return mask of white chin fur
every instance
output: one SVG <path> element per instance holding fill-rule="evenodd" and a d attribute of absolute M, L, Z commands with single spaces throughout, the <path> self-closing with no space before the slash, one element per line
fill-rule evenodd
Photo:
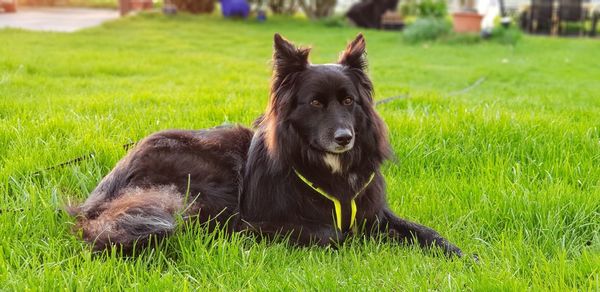
<path fill-rule="evenodd" d="M 340 158 L 337 154 L 326 153 L 323 158 L 326 165 L 331 169 L 332 173 L 341 173 L 342 169 L 341 165 Z"/>
<path fill-rule="evenodd" d="M 331 153 L 330 154 L 332 153 L 336 154 L 340 154 L 348 151 L 351 149 L 334 149 L 326 151 Z"/>

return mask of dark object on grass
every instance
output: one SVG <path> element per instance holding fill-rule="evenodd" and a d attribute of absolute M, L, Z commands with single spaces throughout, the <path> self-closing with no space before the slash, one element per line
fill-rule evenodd
<path fill-rule="evenodd" d="M 482 29 L 480 35 L 482 39 L 487 39 L 491 38 L 492 34 L 492 31 L 488 29 L 484 29 L 483 31 Z"/>
<path fill-rule="evenodd" d="M 597 24 L 600 18 L 600 7 L 593 11 L 592 14 L 592 24 L 591 29 L 590 36 L 595 36 L 597 33 Z"/>
<path fill-rule="evenodd" d="M 220 0 L 222 13 L 224 17 L 237 17 L 246 18 L 250 11 L 250 6 L 246 0 Z"/>
<path fill-rule="evenodd" d="M 384 13 L 389 10 L 395 11 L 399 0 L 362 0 L 362 1 L 353 5 L 345 15 L 356 25 L 360 27 L 369 28 L 381 28 L 381 18 Z"/>
<path fill-rule="evenodd" d="M 509 27 L 511 22 L 511 17 L 507 14 L 506 10 L 506 6 L 504 2 L 506 0 L 499 0 L 500 11 L 500 15 L 501 19 L 500 22 L 503 28 L 505 28 L 505 29 Z"/>
<path fill-rule="evenodd" d="M 266 12 L 265 10 L 260 9 L 258 10 L 257 11 L 257 16 L 256 16 L 258 21 L 261 22 L 262 22 L 266 21 L 267 17 Z"/>
<path fill-rule="evenodd" d="M 569 23 L 577 22 L 579 27 L 579 34 L 581 37 L 584 33 L 585 24 L 586 16 L 586 11 L 584 11 L 582 4 L 582 0 L 559 0 L 558 15 L 558 30 L 559 34 L 563 35 L 568 33 L 564 25 L 564 24 Z"/>
<path fill-rule="evenodd" d="M 361 34 L 346 47 L 336 64 L 314 65 L 308 62 L 309 49 L 296 47 L 276 33 L 274 38 L 273 71 L 270 96 L 265 114 L 258 120 L 256 132 L 239 126 L 220 127 L 202 131 L 185 131 L 173 130 L 156 133 L 143 140 L 102 180 L 83 205 L 71 208 L 71 214 L 78 216 L 76 228 L 82 230 L 83 238 L 98 250 L 117 245 L 127 251 L 147 243 L 153 238 L 166 236 L 175 230 L 177 216 L 182 215 L 184 220 L 196 220 L 206 224 L 208 228 L 227 226 L 230 231 L 245 232 L 269 239 L 286 238 L 295 245 L 337 246 L 353 235 L 377 237 L 383 236 L 400 243 L 415 243 L 425 248 L 438 247 L 448 256 L 462 256 L 461 250 L 430 228 L 400 218 L 387 206 L 384 179 L 379 166 L 392 155 L 385 125 L 374 109 L 373 86 L 366 73 L 365 42 Z"/>
<path fill-rule="evenodd" d="M 387 11 L 382 15 L 381 20 L 381 28 L 385 30 L 401 30 L 403 29 L 405 25 L 403 20 L 400 14 L 396 12 L 391 11 Z"/>
<path fill-rule="evenodd" d="M 527 23 L 527 30 L 531 33 L 543 33 L 550 34 L 552 27 L 552 13 L 553 7 L 552 0 L 532 0 Z"/>
<path fill-rule="evenodd" d="M 175 5 L 173 4 L 171 0 L 165 0 L 164 3 L 162 10 L 165 15 L 174 15 L 177 13 L 177 9 Z"/>
<path fill-rule="evenodd" d="M 500 23 L 501 21 L 501 25 L 504 29 L 508 29 L 509 28 L 512 21 L 510 17 L 508 16 L 504 17 L 502 17 Z"/>

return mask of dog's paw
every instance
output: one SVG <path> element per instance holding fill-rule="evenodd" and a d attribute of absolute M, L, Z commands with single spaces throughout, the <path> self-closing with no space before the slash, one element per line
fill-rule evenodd
<path fill-rule="evenodd" d="M 447 257 L 454 257 L 463 258 L 463 254 L 462 250 L 455 245 L 446 240 L 446 239 L 440 237 L 433 240 L 435 246 L 437 246 L 442 249 L 442 250 Z"/>
<path fill-rule="evenodd" d="M 449 248 L 446 249 L 445 252 L 447 256 L 452 257 L 456 256 L 455 257 L 461 258 L 463 257 L 463 253 L 461 249 L 451 244 L 449 244 Z"/>
<path fill-rule="evenodd" d="M 340 232 L 336 231 L 332 233 L 327 238 L 326 240 L 323 236 L 321 242 L 320 240 L 320 245 L 325 246 L 326 246 L 333 249 L 337 249 L 343 244 L 350 234 L 349 232 Z"/>

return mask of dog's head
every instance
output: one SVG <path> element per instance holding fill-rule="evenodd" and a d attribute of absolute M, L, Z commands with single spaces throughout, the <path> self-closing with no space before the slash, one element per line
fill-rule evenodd
<path fill-rule="evenodd" d="M 361 147 L 376 147 L 368 153 L 379 154 L 382 161 L 389 153 L 386 131 L 382 121 L 373 109 L 372 84 L 366 73 L 365 39 L 361 33 L 345 48 L 336 64 L 310 64 L 308 60 L 309 49 L 297 47 L 275 33 L 273 58 L 274 66 L 270 100 L 265 117 L 267 144 L 270 152 L 281 151 L 280 147 L 287 142 L 280 140 L 285 136 L 288 144 L 292 135 L 301 140 L 296 142 L 309 146 L 310 151 L 323 154 L 341 155 L 350 153 Z M 293 150 L 295 145 L 286 145 Z"/>

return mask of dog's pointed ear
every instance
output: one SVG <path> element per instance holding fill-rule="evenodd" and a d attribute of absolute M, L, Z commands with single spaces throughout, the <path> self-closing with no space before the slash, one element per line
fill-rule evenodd
<path fill-rule="evenodd" d="M 366 45 L 364 37 L 362 33 L 359 33 L 354 40 L 347 45 L 346 49 L 342 52 L 340 57 L 338 63 L 344 66 L 355 69 L 364 70 L 367 68 L 366 51 Z"/>
<path fill-rule="evenodd" d="M 279 33 L 274 34 L 274 47 L 273 60 L 275 73 L 281 76 L 285 76 L 291 73 L 302 71 L 308 66 L 308 57 L 310 50 L 309 48 L 299 48 L 294 45 L 282 37 Z"/>

